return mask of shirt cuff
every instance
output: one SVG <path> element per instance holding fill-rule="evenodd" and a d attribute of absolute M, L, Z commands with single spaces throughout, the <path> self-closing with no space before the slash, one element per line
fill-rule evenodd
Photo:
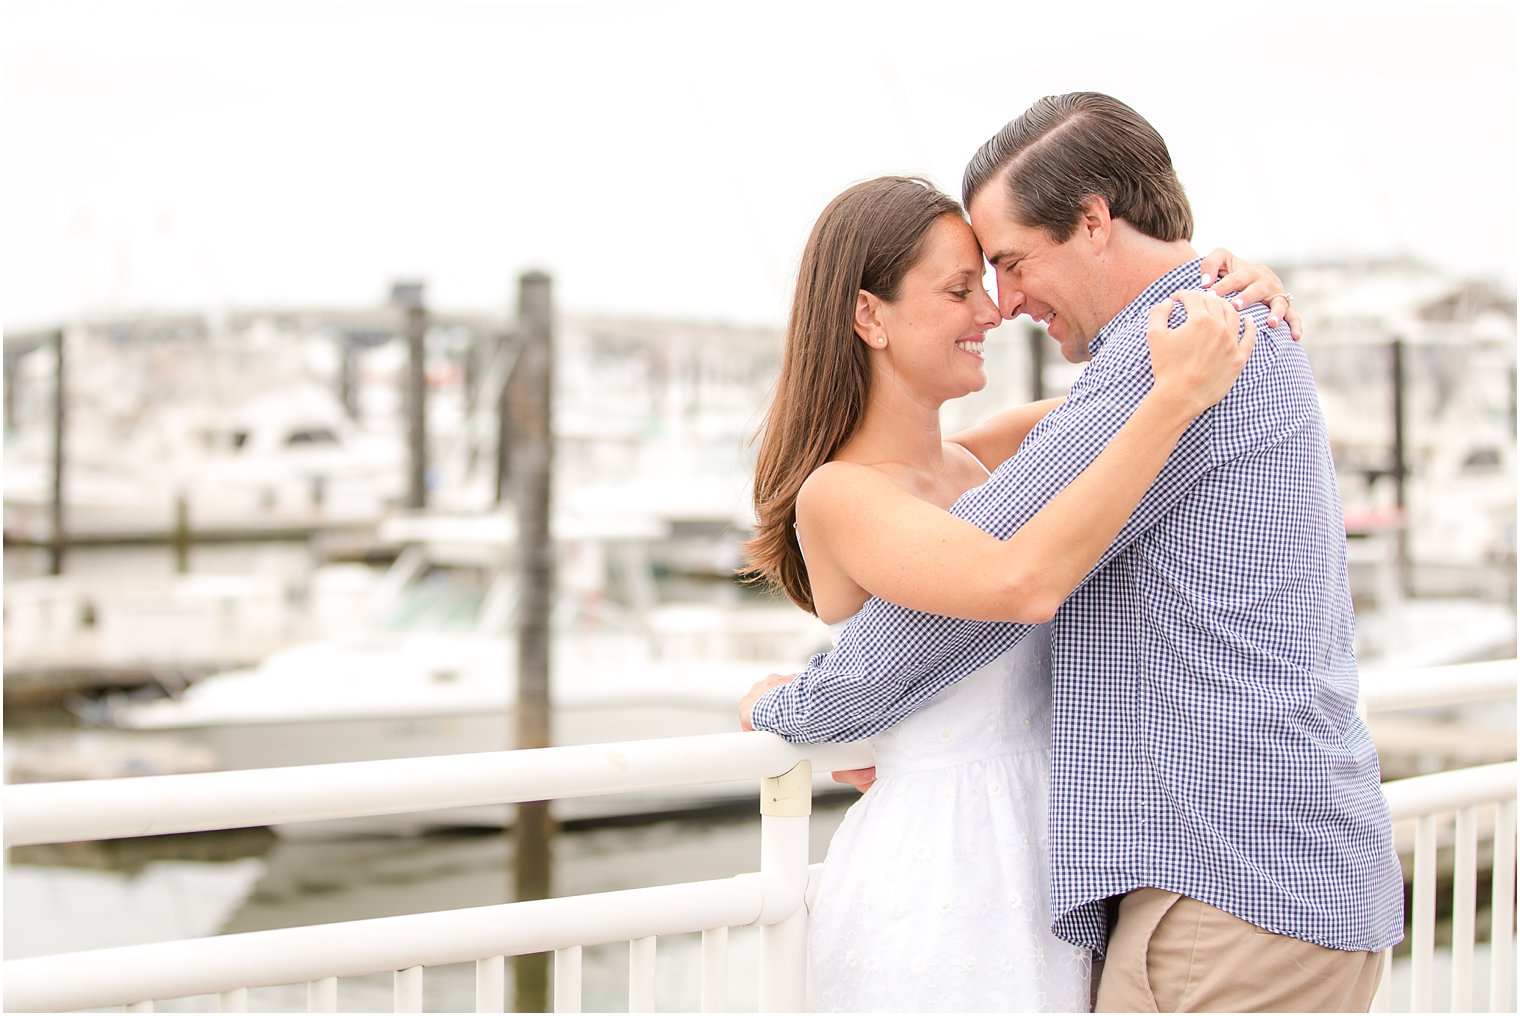
<path fill-rule="evenodd" d="M 758 699 L 752 708 L 750 720 L 755 730 L 773 732 L 786 737 L 788 730 L 783 692 L 787 689 L 789 685 L 781 685 L 767 692 Z"/>

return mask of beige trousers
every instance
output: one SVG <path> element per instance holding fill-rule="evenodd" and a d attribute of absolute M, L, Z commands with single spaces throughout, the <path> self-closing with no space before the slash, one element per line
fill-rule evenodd
<path fill-rule="evenodd" d="M 1367 1012 L 1383 971 L 1380 954 L 1336 950 L 1260 929 L 1214 907 L 1185 896 L 1145 887 L 1122 897 L 1098 984 L 1094 1009 L 1101 1012 Z"/>

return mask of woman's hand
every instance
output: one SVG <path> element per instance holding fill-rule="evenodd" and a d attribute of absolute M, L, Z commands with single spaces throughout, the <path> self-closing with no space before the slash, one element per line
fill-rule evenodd
<path fill-rule="evenodd" d="M 1280 321 L 1285 320 L 1295 341 L 1303 339 L 1303 325 L 1280 278 L 1268 267 L 1240 258 L 1224 248 L 1216 248 L 1203 259 L 1201 266 L 1202 284 L 1219 296 L 1230 298 L 1237 311 L 1255 302 L 1264 303 L 1268 309 L 1267 325 L 1275 328 Z"/>
<path fill-rule="evenodd" d="M 1257 333 L 1253 321 L 1247 316 L 1242 333 L 1240 312 L 1228 302 L 1210 293 L 1183 291 L 1151 308 L 1147 334 L 1154 378 L 1154 393 L 1167 399 L 1192 418 L 1222 399 L 1242 370 L 1254 346 Z M 1175 302 L 1181 302 L 1187 315 L 1187 321 L 1174 330 L 1167 326 Z"/>
<path fill-rule="evenodd" d="M 832 777 L 835 782 L 851 786 L 863 794 L 868 791 L 875 782 L 876 770 L 874 766 L 865 768 L 832 772 Z"/>

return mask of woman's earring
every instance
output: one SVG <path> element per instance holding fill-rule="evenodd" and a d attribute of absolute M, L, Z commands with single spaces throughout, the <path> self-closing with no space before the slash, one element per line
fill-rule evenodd
<path fill-rule="evenodd" d="M 886 338 L 882 336 L 878 336 L 873 339 L 873 344 L 878 347 L 884 347 L 886 344 Z"/>

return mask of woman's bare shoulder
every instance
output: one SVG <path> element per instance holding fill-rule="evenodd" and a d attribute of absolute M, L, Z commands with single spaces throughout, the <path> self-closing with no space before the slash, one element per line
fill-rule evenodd
<path fill-rule="evenodd" d="M 835 460 L 824 464 L 810 474 L 799 490 L 796 503 L 799 520 L 805 517 L 825 519 L 850 510 L 864 498 L 880 498 L 884 491 L 901 491 L 896 482 L 885 472 L 873 466 L 840 460 Z"/>

